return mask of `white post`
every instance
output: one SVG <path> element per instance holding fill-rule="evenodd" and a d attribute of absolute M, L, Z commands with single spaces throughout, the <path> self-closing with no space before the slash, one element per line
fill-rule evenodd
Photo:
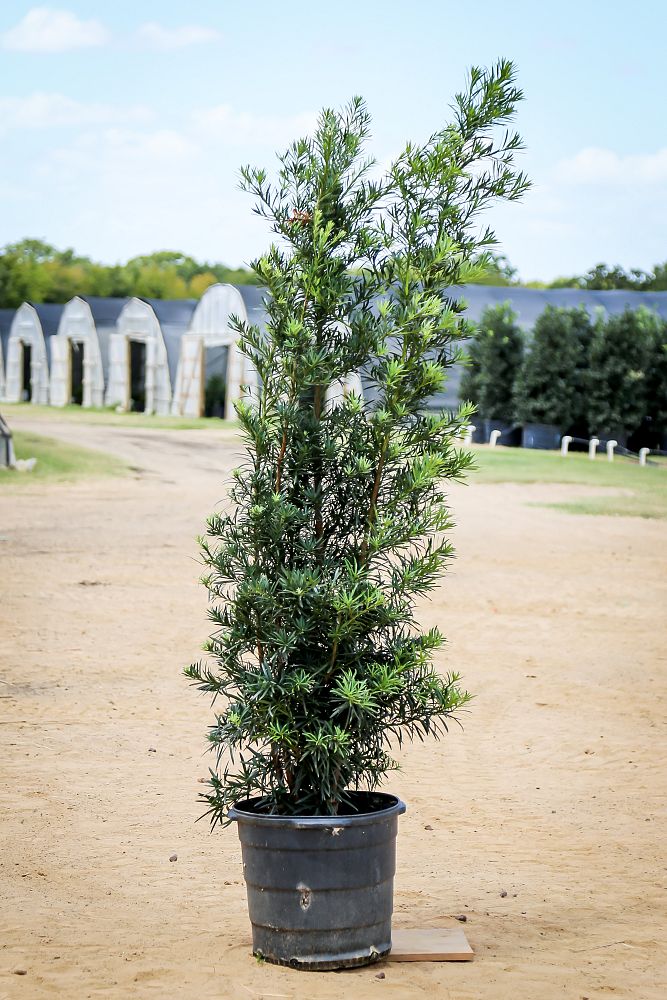
<path fill-rule="evenodd" d="M 590 460 L 594 460 L 596 456 L 596 451 L 597 447 L 600 443 L 598 438 L 594 437 L 589 440 L 588 455 Z"/>
<path fill-rule="evenodd" d="M 497 442 L 501 435 L 502 431 L 496 429 L 491 431 L 489 441 L 489 447 L 495 447 Z"/>
<path fill-rule="evenodd" d="M 644 447 L 639 450 L 639 466 L 646 466 L 647 457 L 651 449 Z"/>
<path fill-rule="evenodd" d="M 614 459 L 614 450 L 618 443 L 617 441 L 612 439 L 607 441 L 606 446 L 607 460 L 611 463 Z"/>
<path fill-rule="evenodd" d="M 567 456 L 568 452 L 569 446 L 572 440 L 572 436 L 564 435 L 561 439 L 561 447 L 560 452 L 562 456 Z"/>
<path fill-rule="evenodd" d="M 465 431 L 463 442 L 466 446 L 472 444 L 472 436 L 476 429 L 475 425 L 469 424 Z"/>

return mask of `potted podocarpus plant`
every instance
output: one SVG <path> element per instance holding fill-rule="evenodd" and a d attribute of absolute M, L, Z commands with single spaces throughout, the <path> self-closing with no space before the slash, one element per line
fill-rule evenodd
<path fill-rule="evenodd" d="M 246 461 L 234 474 L 230 510 L 211 516 L 203 546 L 214 633 L 205 647 L 208 659 L 187 669 L 188 676 L 221 703 L 208 737 L 218 762 L 205 797 L 213 824 L 238 821 L 256 956 L 278 963 L 319 970 L 367 964 L 390 952 L 396 820 L 405 807 L 395 796 L 377 791 L 386 774 L 397 767 L 391 749 L 405 740 L 443 735 L 451 716 L 469 700 L 455 673 L 442 676 L 430 662 L 444 641 L 438 630 L 421 631 L 415 620 L 415 600 L 433 589 L 453 549 L 445 536 L 452 522 L 441 482 L 462 477 L 472 459 L 456 445 L 471 408 L 452 414 L 422 412 L 426 399 L 443 385 L 463 327 L 461 308 L 445 290 L 469 277 L 469 261 L 494 243 L 491 231 L 478 232 L 476 214 L 495 199 L 518 200 L 528 184 L 513 162 L 520 139 L 504 129 L 520 98 L 511 64 L 504 61 L 487 71 L 473 69 L 466 92 L 456 97 L 452 122 L 420 146 L 408 144 L 383 180 L 373 180 L 363 151 L 370 119 L 360 98 L 341 113 L 325 109 L 313 137 L 294 143 L 282 157 L 275 184 L 260 170 L 243 170 L 244 186 L 257 197 L 259 214 L 269 219 L 279 241 L 252 266 L 267 291 L 265 330 L 238 323 L 241 349 L 258 370 L 259 390 L 236 406 L 246 448 Z M 342 386 L 362 368 L 378 390 L 373 407 Z"/>

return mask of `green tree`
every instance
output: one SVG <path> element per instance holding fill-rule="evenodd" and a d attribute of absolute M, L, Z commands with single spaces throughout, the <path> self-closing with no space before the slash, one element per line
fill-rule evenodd
<path fill-rule="evenodd" d="M 511 286 L 520 284 L 517 277 L 517 269 L 509 261 L 505 255 L 490 253 L 479 260 L 480 268 L 480 275 L 470 278 L 470 283 L 474 284 L 496 286 Z"/>
<path fill-rule="evenodd" d="M 108 266 L 97 263 L 71 249 L 62 251 L 41 240 L 27 239 L 5 246 L 0 252 L 0 307 L 18 307 L 23 301 L 64 303 L 75 295 L 88 295 L 125 297 L 136 295 L 152 298 L 169 298 L 200 297 L 208 286 L 216 281 L 238 284 L 256 282 L 256 275 L 245 269 L 231 269 L 221 264 L 200 263 L 193 258 L 176 251 L 163 251 L 130 259 L 126 264 Z"/>
<path fill-rule="evenodd" d="M 653 333 L 649 349 L 646 380 L 647 396 L 646 417 L 647 428 L 653 438 L 654 447 L 667 433 L 667 321 L 663 319 L 658 319 L 653 326 Z"/>
<path fill-rule="evenodd" d="M 585 275 L 557 278 L 547 286 L 552 288 L 573 287 L 590 290 L 611 290 L 615 289 L 641 291 L 654 291 L 667 289 L 667 262 L 654 266 L 652 273 L 637 268 L 633 268 L 627 271 L 619 265 L 611 266 L 601 263 L 590 269 Z"/>
<path fill-rule="evenodd" d="M 667 290 L 667 261 L 654 265 L 653 272 L 648 289 L 652 291 L 662 291 Z"/>
<path fill-rule="evenodd" d="M 588 408 L 588 420 L 591 430 L 597 434 L 632 432 L 639 427 L 647 411 L 647 373 L 652 345 L 655 341 L 660 321 L 651 311 L 641 308 L 636 310 L 627 309 L 621 314 L 598 318 L 591 343 Z"/>
<path fill-rule="evenodd" d="M 584 379 L 587 368 L 587 351 L 592 323 L 585 308 L 569 309 L 547 306 L 537 319 L 528 348 L 516 381 L 515 392 L 517 419 L 522 422 L 552 424 L 568 430 L 581 418 L 581 400 L 585 393 Z"/>
<path fill-rule="evenodd" d="M 441 482 L 462 477 L 472 460 L 455 442 L 471 412 L 464 406 L 457 415 L 424 412 L 425 401 L 440 388 L 459 355 L 457 344 L 466 325 L 446 289 L 467 279 L 472 259 L 493 244 L 493 232 L 478 229 L 477 214 L 499 198 L 518 200 L 528 183 L 513 166 L 520 139 L 505 128 L 520 98 L 511 64 L 502 61 L 490 71 L 472 70 L 468 89 L 457 97 L 452 121 L 421 145 L 409 143 L 380 182 L 371 179 L 364 149 L 371 122 L 362 100 L 356 98 L 345 112 L 323 111 L 313 137 L 295 142 L 283 156 L 274 183 L 262 169 L 243 169 L 244 182 L 279 240 L 253 266 L 268 291 L 266 331 L 241 325 L 241 347 L 261 376 L 257 398 L 236 405 L 247 448 L 246 462 L 234 475 L 231 512 L 212 515 L 203 545 L 214 632 L 206 648 L 212 660 L 192 665 L 185 673 L 204 691 L 223 699 L 208 738 L 219 762 L 206 798 L 213 821 L 224 821 L 231 802 L 255 793 L 270 811 L 335 815 L 356 788 L 375 788 L 396 764 L 390 750 L 405 739 L 441 735 L 449 719 L 467 700 L 456 674 L 440 676 L 430 661 L 444 641 L 437 629 L 419 630 L 414 603 L 434 587 L 453 550 L 445 534 L 452 524 Z M 363 368 L 377 389 L 378 402 L 371 408 L 352 392 L 327 399 L 327 389 Z"/>
<path fill-rule="evenodd" d="M 462 380 L 460 392 L 462 399 L 470 399 L 476 406 L 479 416 L 483 419 L 492 419 L 509 423 L 515 419 L 514 393 L 515 383 L 522 362 L 523 352 L 523 336 L 508 302 L 487 308 L 483 312 L 469 351 L 470 364 Z"/>
<path fill-rule="evenodd" d="M 50 289 L 50 279 L 44 267 L 45 263 L 53 260 L 57 251 L 50 245 L 38 240 L 25 240 L 7 245 L 0 256 L 0 302 L 2 306 L 16 308 L 26 301 L 41 302 L 47 300 Z"/>

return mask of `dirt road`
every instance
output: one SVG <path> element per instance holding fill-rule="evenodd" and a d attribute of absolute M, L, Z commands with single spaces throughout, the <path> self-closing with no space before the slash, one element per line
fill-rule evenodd
<path fill-rule="evenodd" d="M 0 492 L 0 998 L 258 998 L 428 998 L 432 1000 L 528 1000 L 622 998 L 661 1000 L 667 995 L 665 968 L 665 641 L 667 606 L 667 531 L 663 521 L 578 517 L 530 505 L 553 495 L 576 495 L 576 488 L 480 484 L 454 490 L 458 558 L 436 599 L 422 609 L 424 623 L 438 623 L 450 641 L 439 665 L 461 671 L 476 698 L 466 719 L 443 743 L 414 747 L 403 754 L 404 768 L 388 785 L 408 803 L 399 838 L 395 926 L 450 926 L 461 913 L 477 959 L 467 964 L 391 964 L 345 973 L 305 974 L 261 964 L 252 959 L 236 829 L 210 834 L 195 800 L 209 761 L 201 754 L 210 707 L 180 676 L 207 634 L 195 538 L 223 491 L 237 446 L 229 431 L 153 431 L 48 422 L 45 433 L 119 454 L 135 468 L 130 477 Z"/>

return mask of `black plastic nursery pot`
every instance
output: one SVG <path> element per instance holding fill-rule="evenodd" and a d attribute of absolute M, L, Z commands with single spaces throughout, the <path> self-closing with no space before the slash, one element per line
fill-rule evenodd
<path fill-rule="evenodd" d="M 484 439 L 487 444 L 490 439 L 491 432 L 497 430 L 501 432 L 498 443 L 505 446 L 514 447 L 518 447 L 521 443 L 521 427 L 514 424 L 507 423 L 501 420 L 491 419 L 484 419 Z"/>
<path fill-rule="evenodd" d="M 623 428 L 616 427 L 611 429 L 604 429 L 595 435 L 604 444 L 609 440 L 615 440 L 620 447 L 626 447 L 628 442 L 628 432 Z"/>
<path fill-rule="evenodd" d="M 406 806 L 396 797 L 385 793 L 353 793 L 361 812 L 332 816 L 291 816 L 271 815 L 257 810 L 257 798 L 236 803 L 228 815 L 238 823 L 253 939 L 253 954 L 273 963 L 306 970 L 329 970 L 367 965 L 377 961 L 390 952 L 398 816 L 405 812 Z"/>
<path fill-rule="evenodd" d="M 526 448 L 546 450 L 556 450 L 560 447 L 561 437 L 561 429 L 555 425 L 536 423 L 527 423 L 523 425 L 522 436 L 522 447 Z"/>
<path fill-rule="evenodd" d="M 479 418 L 474 425 L 475 429 L 472 433 L 472 442 L 478 444 L 488 443 L 488 437 L 485 432 L 485 421 Z"/>

